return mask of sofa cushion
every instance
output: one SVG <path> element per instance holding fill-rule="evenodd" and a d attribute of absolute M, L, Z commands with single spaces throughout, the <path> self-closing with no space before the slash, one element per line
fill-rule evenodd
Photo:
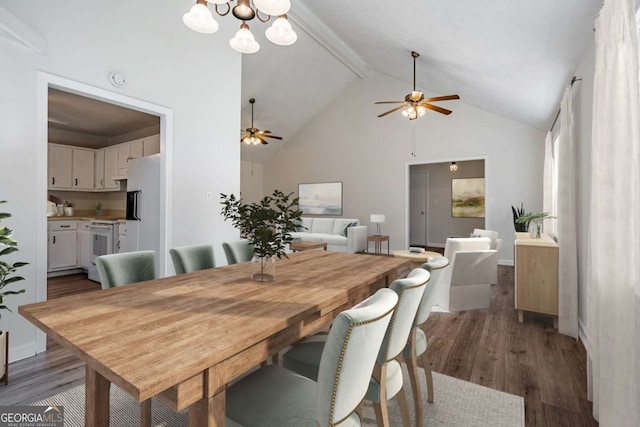
<path fill-rule="evenodd" d="M 309 231 L 313 233 L 317 233 L 330 234 L 332 233 L 335 220 L 332 218 L 314 218 L 312 226 Z"/>
<path fill-rule="evenodd" d="M 312 228 L 313 218 L 303 218 L 305 217 L 301 218 L 301 223 L 304 228 L 305 226 L 305 229 L 303 230 L 297 230 L 299 231 L 303 231 L 310 232 L 311 228 Z"/>
<path fill-rule="evenodd" d="M 297 239 L 296 238 L 301 240 L 303 241 L 318 242 L 322 242 L 322 235 L 316 233 L 312 233 L 304 231 L 305 232 L 294 232 L 290 233 L 292 237 L 292 238 Z"/>

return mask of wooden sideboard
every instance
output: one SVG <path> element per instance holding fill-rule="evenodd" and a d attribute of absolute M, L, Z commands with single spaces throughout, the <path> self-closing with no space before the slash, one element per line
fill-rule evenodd
<path fill-rule="evenodd" d="M 554 316 L 554 328 L 557 329 L 558 311 L 558 258 L 559 246 L 552 238 L 545 234 L 539 239 L 530 238 L 529 233 L 516 233 L 515 248 L 515 307 L 518 311 L 519 322 L 523 322 L 523 311 L 535 312 Z"/>

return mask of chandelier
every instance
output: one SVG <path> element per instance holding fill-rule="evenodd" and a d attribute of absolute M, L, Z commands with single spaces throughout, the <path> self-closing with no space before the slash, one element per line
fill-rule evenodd
<path fill-rule="evenodd" d="M 213 4 L 215 12 L 220 16 L 226 16 L 230 12 L 238 19 L 242 21 L 240 29 L 229 42 L 230 46 L 236 51 L 249 54 L 257 52 L 261 47 L 251 32 L 247 22 L 255 18 L 264 23 L 268 22 L 272 16 L 278 16 L 265 33 L 267 38 L 273 43 L 279 45 L 292 45 L 297 39 L 297 35 L 293 30 L 286 14 L 291 6 L 290 0 L 198 0 L 191 10 L 183 16 L 183 22 L 191 29 L 197 32 L 209 34 L 214 33 L 219 29 L 219 25 L 214 19 L 208 5 Z M 234 1 L 236 5 L 232 7 Z M 226 9 L 222 6 L 226 4 Z M 261 13 L 267 16 L 261 16 Z"/>

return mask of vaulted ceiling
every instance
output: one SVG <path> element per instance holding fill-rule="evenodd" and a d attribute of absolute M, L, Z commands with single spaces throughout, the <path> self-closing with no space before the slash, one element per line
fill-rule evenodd
<path fill-rule="evenodd" d="M 259 129 L 268 129 L 285 138 L 283 142 L 254 148 L 254 159 L 260 161 L 269 157 L 350 83 L 372 72 L 382 73 L 406 81 L 409 93 L 412 82 L 411 50 L 421 53 L 417 66 L 417 85 L 419 89 L 442 95 L 457 93 L 463 102 L 541 129 L 549 128 L 557 110 L 560 97 L 593 33 L 593 23 L 602 0 L 547 0 L 525 1 L 501 0 L 411 0 L 401 3 L 378 0 L 299 0 L 292 3 L 290 18 L 299 37 L 295 45 L 287 47 L 275 46 L 264 38 L 264 24 L 255 24 L 252 29 L 262 49 L 254 55 L 243 55 L 242 112 L 242 127 L 247 128 L 250 122 L 249 98 L 256 98 L 255 123 Z M 243 159 L 248 160 L 252 152 L 243 146 Z"/>

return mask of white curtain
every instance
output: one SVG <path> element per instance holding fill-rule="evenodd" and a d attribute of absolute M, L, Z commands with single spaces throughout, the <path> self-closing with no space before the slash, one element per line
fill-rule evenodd
<path fill-rule="evenodd" d="M 593 399 L 594 417 L 599 420 L 601 426 L 637 426 L 640 421 L 639 367 L 640 353 L 638 305 L 640 298 L 640 153 L 640 112 L 637 42 L 634 0 L 606 0 L 596 21 L 596 61 L 594 83 L 593 134 L 591 158 L 592 166 L 592 194 L 590 212 L 590 242 L 591 252 L 588 303 L 588 365 L 590 394 Z"/>
<path fill-rule="evenodd" d="M 577 338 L 579 330 L 578 315 L 577 247 L 576 222 L 576 150 L 573 126 L 573 121 L 571 85 L 565 91 L 561 104 L 559 145 L 558 154 L 558 160 L 557 232 L 559 247 L 559 268 L 558 277 L 559 283 L 558 332 Z"/>
<path fill-rule="evenodd" d="M 553 202 L 554 196 L 553 194 L 554 166 L 552 142 L 552 135 L 550 130 L 546 135 L 545 142 L 544 167 L 543 172 L 543 212 L 547 212 L 549 213 L 553 212 Z M 555 221 L 552 219 L 545 219 L 543 225 L 543 231 L 553 237 L 556 233 L 555 226 Z"/>

